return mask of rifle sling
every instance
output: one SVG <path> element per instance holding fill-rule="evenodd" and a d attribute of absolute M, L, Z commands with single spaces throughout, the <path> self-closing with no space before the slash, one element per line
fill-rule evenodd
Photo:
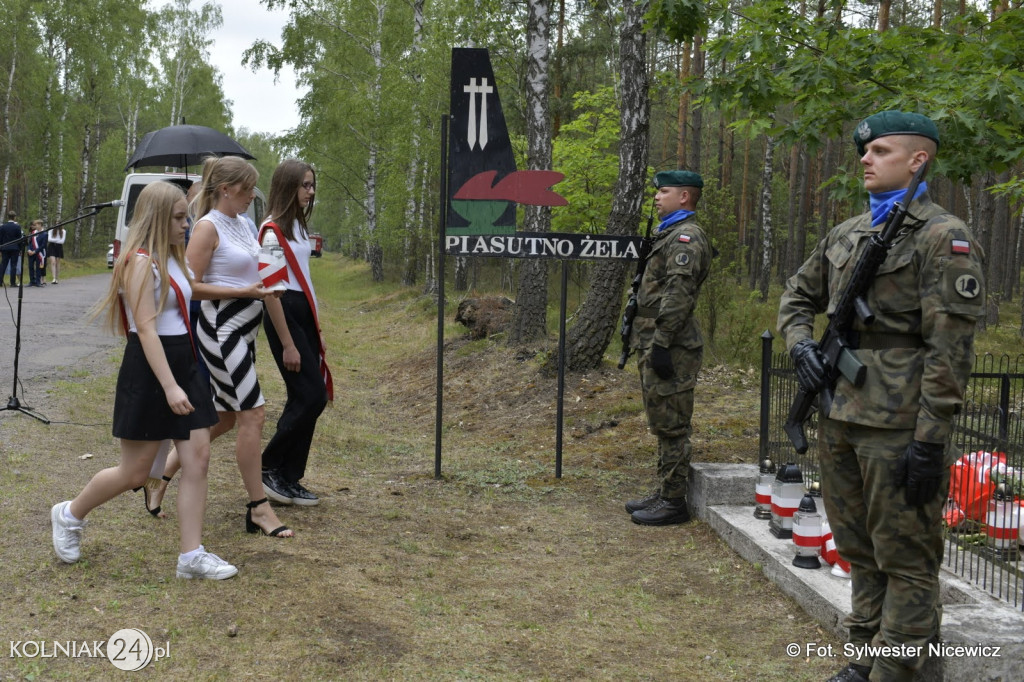
<path fill-rule="evenodd" d="M 659 312 L 659 308 L 655 307 L 647 306 L 638 306 L 636 314 L 636 317 L 641 318 L 657 318 Z"/>
<path fill-rule="evenodd" d="M 925 344 L 920 334 L 894 333 L 851 332 L 850 337 L 851 346 L 858 349 L 869 350 L 916 349 L 923 348 Z"/>

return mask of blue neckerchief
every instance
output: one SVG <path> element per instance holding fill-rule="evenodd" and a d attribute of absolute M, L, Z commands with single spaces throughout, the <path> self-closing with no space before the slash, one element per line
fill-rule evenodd
<path fill-rule="evenodd" d="M 690 210 L 680 209 L 665 216 L 660 223 L 657 231 L 660 232 L 670 225 L 683 221 L 695 214 L 695 212 Z"/>
<path fill-rule="evenodd" d="M 887 192 L 875 193 L 869 194 L 869 200 L 872 217 L 872 227 L 879 225 L 885 222 L 889 213 L 896 202 L 904 196 L 907 188 L 903 188 Z M 922 195 L 927 189 L 927 183 L 923 180 L 919 185 L 917 191 L 912 199 L 916 199 Z"/>

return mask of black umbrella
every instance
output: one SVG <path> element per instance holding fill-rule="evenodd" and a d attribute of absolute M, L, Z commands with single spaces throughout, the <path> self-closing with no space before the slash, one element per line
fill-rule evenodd
<path fill-rule="evenodd" d="M 238 156 L 248 159 L 256 159 L 246 149 L 228 135 L 208 127 L 196 125 L 173 125 L 146 134 L 138 145 L 124 170 L 144 166 L 167 166 L 182 168 L 198 164 L 207 156 Z"/>

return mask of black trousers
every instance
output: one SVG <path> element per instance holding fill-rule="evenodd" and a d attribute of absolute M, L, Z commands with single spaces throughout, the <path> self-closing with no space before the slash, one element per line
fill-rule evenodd
<path fill-rule="evenodd" d="M 9 277 L 11 286 L 16 286 L 16 277 L 20 270 L 20 250 L 2 251 L 2 257 L 0 257 L 0 278 L 5 273 L 9 264 L 10 268 L 10 275 Z"/>
<path fill-rule="evenodd" d="M 320 370 L 319 335 L 313 313 L 303 292 L 287 290 L 280 299 L 291 336 L 300 355 L 300 369 L 297 373 L 286 369 L 283 363 L 283 346 L 269 315 L 264 315 L 264 325 L 269 346 L 286 385 L 287 398 L 275 432 L 262 453 L 262 465 L 264 470 L 277 470 L 284 479 L 290 482 L 298 482 L 304 475 L 317 419 L 327 405 L 327 390 Z"/>

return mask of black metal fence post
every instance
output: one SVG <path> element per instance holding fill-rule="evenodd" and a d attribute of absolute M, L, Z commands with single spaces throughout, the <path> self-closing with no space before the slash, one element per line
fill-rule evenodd
<path fill-rule="evenodd" d="M 761 337 L 761 370 L 760 393 L 759 442 L 759 462 L 767 458 L 769 446 L 769 429 L 771 406 L 770 391 L 771 379 L 772 343 L 774 338 L 769 329 L 765 330 Z"/>

